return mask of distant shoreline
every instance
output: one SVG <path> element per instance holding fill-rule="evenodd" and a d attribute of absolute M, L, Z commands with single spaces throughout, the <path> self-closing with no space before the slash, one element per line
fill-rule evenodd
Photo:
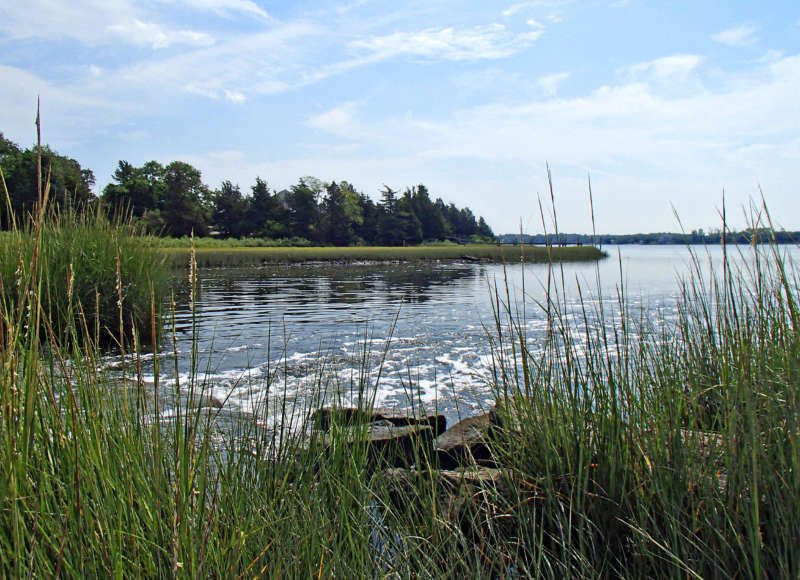
<path fill-rule="evenodd" d="M 720 245 L 722 241 L 722 233 L 717 231 L 707 233 L 701 229 L 687 233 L 662 232 L 630 234 L 572 234 L 568 233 L 552 234 L 524 234 L 522 238 L 525 244 L 540 246 L 550 244 L 554 246 L 597 245 Z M 800 244 L 800 231 L 775 231 L 760 230 L 755 231 L 725 232 L 725 244 L 742 245 L 752 244 L 754 239 L 757 243 Z M 505 244 L 519 244 L 521 234 L 499 234 L 496 239 Z"/>
<path fill-rule="evenodd" d="M 246 266 L 269 264 L 309 263 L 318 262 L 336 263 L 441 261 L 474 263 L 517 263 L 522 260 L 531 263 L 595 261 L 608 256 L 598 248 L 592 246 L 544 247 L 503 244 L 468 244 L 462 245 L 391 247 L 370 246 L 326 247 L 233 247 L 195 248 L 196 264 L 201 267 Z M 186 265 L 191 248 L 162 248 L 161 251 L 172 266 Z"/>

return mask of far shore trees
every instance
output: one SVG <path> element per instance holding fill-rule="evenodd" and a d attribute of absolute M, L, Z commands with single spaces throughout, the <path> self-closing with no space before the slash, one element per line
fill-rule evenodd
<path fill-rule="evenodd" d="M 461 242 L 494 240 L 494 234 L 483 218 L 476 219 L 469 207 L 461 209 L 438 198 L 432 202 L 427 187 L 421 183 L 401 193 L 385 185 L 378 204 L 346 180 L 325 182 L 313 176 L 303 176 L 289 190 L 273 191 L 264 179 L 257 176 L 248 196 L 238 185 L 226 179 L 214 192 L 203 184 L 200 171 L 185 162 L 173 162 L 165 167 L 153 160 L 138 168 L 125 161 L 120 161 L 112 177 L 114 182 L 106 186 L 101 198 L 110 212 L 128 214 L 138 219 L 154 234 L 180 237 L 191 234 L 241 238 L 292 239 L 318 244 L 345 245 L 412 245 L 427 241 L 451 240 Z"/>
<path fill-rule="evenodd" d="M 0 164 L 16 222 L 21 223 L 36 205 L 39 195 L 39 187 L 37 175 L 38 153 L 36 145 L 24 150 L 0 134 Z M 49 171 L 50 195 L 51 204 L 59 208 L 70 207 L 80 208 L 91 202 L 94 197 L 91 190 L 95 182 L 93 171 L 83 168 L 77 160 L 59 154 L 45 145 L 42 149 L 42 181 L 47 181 Z M 0 208 L 0 225 L 4 230 L 10 227 L 12 219 L 7 210 L 6 203 L 1 203 Z"/>
<path fill-rule="evenodd" d="M 427 187 L 419 184 L 401 191 L 384 185 L 378 202 L 346 180 L 326 182 L 314 176 L 304 176 L 288 189 L 274 191 L 260 175 L 248 189 L 225 179 L 216 190 L 203 183 L 201 171 L 184 161 L 173 161 L 166 165 L 153 160 L 139 166 L 121 159 L 112 175 L 112 182 L 105 186 L 99 199 L 108 215 L 135 220 L 153 235 L 179 237 L 191 235 L 282 240 L 325 245 L 411 245 L 432 241 L 494 241 L 494 234 L 483 218 L 476 218 L 471 209 L 458 207 L 439 198 L 433 200 Z M 23 149 L 0 134 L 0 162 L 14 214 L 10 215 L 5 204 L 0 204 L 0 229 L 10 229 L 13 220 L 23 221 L 38 201 L 37 148 Z M 93 172 L 44 145 L 42 149 L 43 175 L 50 171 L 51 197 L 53 207 L 81 209 L 99 202 L 92 191 L 95 181 Z"/>

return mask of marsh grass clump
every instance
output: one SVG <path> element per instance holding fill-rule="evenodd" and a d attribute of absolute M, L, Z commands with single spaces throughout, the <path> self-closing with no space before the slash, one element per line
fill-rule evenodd
<path fill-rule="evenodd" d="M 111 221 L 100 208 L 81 211 L 67 208 L 40 210 L 36 224 L 31 221 L 10 232 L 4 232 L 0 246 L 0 273 L 4 297 L 10 310 L 18 310 L 25 301 L 22 293 L 33 292 L 40 299 L 46 338 L 52 332 L 53 338 L 60 343 L 89 339 L 102 346 L 119 345 L 122 339 L 131 345 L 135 334 L 146 343 L 156 339 L 151 332 L 151 304 L 160 302 L 164 296 L 168 272 L 163 255 L 141 242 L 142 233 L 133 223 L 122 218 Z M 36 280 L 36 289 L 28 285 L 31 280 Z M 34 267 L 39 270 L 35 273 L 27 271 Z"/>
<path fill-rule="evenodd" d="M 800 504 L 798 471 L 800 467 L 800 319 L 797 300 L 800 283 L 793 265 L 776 243 L 724 251 L 722 261 L 709 265 L 700 254 L 692 254 L 694 270 L 683 283 L 677 323 L 657 326 L 648 314 L 631 312 L 621 283 L 612 308 L 589 307 L 581 299 L 576 326 L 563 297 L 563 277 L 554 269 L 552 290 L 543 306 L 551 326 L 545 343 L 532 350 L 521 318 L 498 299 L 495 360 L 499 410 L 505 421 L 494 448 L 500 462 L 512 468 L 522 483 L 515 487 L 513 541 L 521 545 L 516 569 L 529 569 L 536 576 L 610 577 L 795 578 L 800 572 Z"/>

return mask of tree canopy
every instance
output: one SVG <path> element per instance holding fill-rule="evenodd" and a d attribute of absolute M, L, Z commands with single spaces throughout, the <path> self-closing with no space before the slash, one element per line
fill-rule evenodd
<path fill-rule="evenodd" d="M 304 176 L 288 189 L 275 192 L 261 176 L 247 189 L 225 179 L 216 190 L 203 183 L 201 172 L 189 163 L 175 160 L 165 166 L 154 160 L 138 166 L 121 159 L 99 198 L 109 214 L 129 217 L 140 222 L 154 235 L 183 236 L 258 237 L 272 239 L 302 239 L 312 243 L 339 245 L 366 244 L 409 245 L 427 241 L 449 240 L 458 241 L 493 240 L 494 234 L 483 218 L 477 218 L 469 208 L 460 208 L 439 198 L 433 199 L 426 185 L 419 184 L 401 191 L 384 185 L 378 203 L 347 180 L 324 181 L 314 176 Z M 0 163 L 8 188 L 17 221 L 33 209 L 38 199 L 36 147 L 24 150 L 0 134 Z M 42 148 L 44 171 L 51 170 L 51 198 L 58 204 L 80 207 L 97 200 L 92 193 L 94 175 L 73 159 L 62 156 L 46 146 Z M 7 229 L 12 222 L 4 210 L 0 226 Z"/>
<path fill-rule="evenodd" d="M 314 243 L 337 245 L 368 244 L 403 245 L 438 240 L 469 241 L 494 239 L 494 233 L 482 217 L 476 219 L 470 208 L 459 208 L 438 198 L 432 201 L 427 186 L 420 184 L 400 192 L 385 185 L 380 194 L 381 200 L 377 203 L 347 180 L 324 182 L 314 176 L 303 176 L 287 190 L 273 191 L 264 179 L 257 176 L 247 195 L 230 180 L 223 181 L 218 189 L 212 191 L 202 183 L 200 172 L 189 164 L 174 162 L 165 167 L 152 160 L 139 168 L 121 160 L 113 176 L 114 182 L 104 189 L 102 199 L 113 212 L 125 211 L 142 220 L 156 234 L 178 236 L 187 235 L 193 230 L 196 236 L 212 233 L 221 237 L 259 237 L 275 239 L 298 238 Z"/>
<path fill-rule="evenodd" d="M 7 188 L 16 221 L 20 224 L 34 208 L 39 198 L 37 170 L 38 160 L 38 151 L 36 145 L 24 150 L 0 134 L 0 165 Z M 48 173 L 50 177 L 50 202 L 57 207 L 68 206 L 78 208 L 83 207 L 95 199 L 92 190 L 95 180 L 93 172 L 84 168 L 74 159 L 61 155 L 45 145 L 42 149 L 42 180 L 46 180 Z M 0 211 L 0 224 L 5 229 L 10 226 L 11 218 L 4 202 Z"/>

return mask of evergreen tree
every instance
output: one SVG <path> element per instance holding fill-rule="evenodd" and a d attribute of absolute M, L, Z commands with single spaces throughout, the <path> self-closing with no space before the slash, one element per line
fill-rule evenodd
<path fill-rule="evenodd" d="M 220 189 L 213 193 L 213 201 L 212 222 L 222 237 L 242 237 L 248 234 L 249 226 L 248 219 L 250 212 L 250 204 L 243 196 L 238 185 L 234 185 L 228 180 L 222 182 Z"/>
<path fill-rule="evenodd" d="M 248 218 L 250 231 L 253 235 L 271 238 L 279 238 L 288 235 L 287 214 L 283 207 L 282 202 L 270 191 L 266 181 L 257 176 L 255 185 L 251 186 L 252 194 L 250 205 L 250 214 Z"/>
<path fill-rule="evenodd" d="M 414 212 L 410 194 L 406 193 L 396 204 L 395 213 L 396 226 L 398 229 L 399 243 L 403 245 L 415 245 L 420 243 L 423 238 L 422 227 L 419 219 Z"/>
<path fill-rule="evenodd" d="M 422 183 L 410 190 L 411 196 L 411 202 L 414 213 L 420 221 L 422 229 L 422 238 L 425 240 L 440 240 L 446 238 L 446 224 L 440 208 L 431 201 L 428 190 Z"/>
<path fill-rule="evenodd" d="M 489 239 L 494 240 L 495 236 L 492 230 L 482 216 L 478 219 L 477 231 L 477 235 L 484 239 L 489 240 Z"/>
<path fill-rule="evenodd" d="M 341 246 L 348 245 L 352 242 L 354 235 L 352 225 L 352 221 L 348 215 L 345 206 L 345 197 L 339 185 L 334 181 L 328 185 L 322 207 L 324 241 L 336 246 Z"/>
<path fill-rule="evenodd" d="M 379 209 L 375 202 L 365 194 L 359 194 L 358 200 L 361 216 L 362 216 L 361 223 L 355 226 L 355 232 L 357 236 L 363 244 L 372 245 L 378 243 Z"/>
<path fill-rule="evenodd" d="M 389 246 L 402 245 L 402 238 L 396 213 L 397 199 L 397 192 L 384 184 L 384 189 L 381 193 L 382 200 L 378 205 L 378 224 L 377 241 L 382 244 Z"/>
<path fill-rule="evenodd" d="M 311 187 L 302 177 L 297 185 L 292 186 L 288 201 L 289 205 L 290 231 L 291 235 L 309 240 L 316 240 L 318 236 L 319 211 L 317 203 L 318 193 L 312 181 Z"/>

